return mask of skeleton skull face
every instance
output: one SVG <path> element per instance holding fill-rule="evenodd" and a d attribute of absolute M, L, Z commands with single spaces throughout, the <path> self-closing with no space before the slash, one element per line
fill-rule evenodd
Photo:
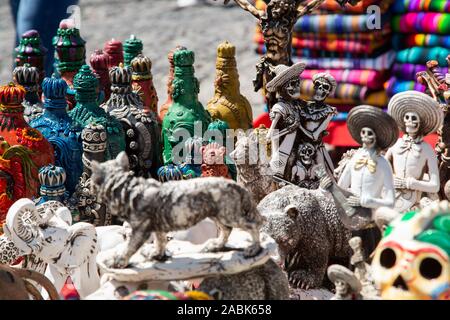
<path fill-rule="evenodd" d="M 332 86 L 326 79 L 322 78 L 319 78 L 314 81 L 314 88 L 315 92 L 313 98 L 313 100 L 318 101 L 323 101 L 328 97 L 331 92 L 332 88 Z"/>
<path fill-rule="evenodd" d="M 299 148 L 298 155 L 302 163 L 306 166 L 307 166 L 311 165 L 316 151 L 313 145 L 309 143 L 306 143 L 299 146 Z"/>
<path fill-rule="evenodd" d="M 450 274 L 449 257 L 443 250 L 432 244 L 413 240 L 405 241 L 391 239 L 380 243 L 376 251 L 372 264 L 372 272 L 375 280 L 380 287 L 381 291 L 382 299 L 450 299 Z"/>
<path fill-rule="evenodd" d="M 405 126 L 405 130 L 407 134 L 416 134 L 419 130 L 420 123 L 420 119 L 419 115 L 415 112 L 409 112 L 405 113 L 404 118 L 403 118 Z"/>
<path fill-rule="evenodd" d="M 297 77 L 293 79 L 292 79 L 285 84 L 283 88 L 286 94 L 291 97 L 294 98 L 298 96 L 299 94 L 300 83 L 300 79 Z"/>
<path fill-rule="evenodd" d="M 376 143 L 376 135 L 373 129 L 372 129 L 368 127 L 365 127 L 361 129 L 361 131 L 360 135 L 363 146 L 364 147 L 369 149 L 374 147 Z"/>
<path fill-rule="evenodd" d="M 349 292 L 349 287 L 347 283 L 344 281 L 339 279 L 334 282 L 334 283 L 336 291 L 337 294 L 341 296 L 346 296 Z"/>

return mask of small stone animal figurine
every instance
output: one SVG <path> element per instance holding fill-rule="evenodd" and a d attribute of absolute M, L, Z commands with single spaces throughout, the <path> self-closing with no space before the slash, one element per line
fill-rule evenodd
<path fill-rule="evenodd" d="M 155 232 L 155 250 L 150 257 L 160 260 L 167 259 L 165 248 L 167 240 L 166 234 L 171 231 L 187 229 L 209 216 L 221 230 L 218 238 L 209 240 L 205 247 L 206 251 L 222 251 L 233 228 L 237 227 L 250 232 L 253 243 L 245 249 L 245 255 L 249 257 L 254 256 L 261 250 L 259 235 L 259 230 L 264 220 L 260 215 L 248 191 L 231 180 L 222 178 L 211 177 L 161 183 L 153 179 L 136 178 L 129 170 L 129 163 L 126 155 L 123 151 L 116 159 L 102 163 L 92 162 L 93 173 L 91 178 L 94 186 L 94 190 L 101 200 L 108 205 L 112 213 L 129 222 L 132 229 L 132 235 L 125 250 L 114 257 L 113 266 L 117 268 L 124 268 L 128 265 L 130 257 L 147 241 L 151 233 Z"/>
<path fill-rule="evenodd" d="M 106 111 L 100 107 L 97 99 L 99 91 L 98 86 L 99 85 L 98 80 L 91 70 L 88 65 L 83 65 L 74 79 L 74 87 L 76 90 L 76 97 L 77 103 L 74 109 L 70 111 L 69 115 L 72 119 L 74 124 L 82 128 L 93 122 L 97 124 L 102 125 L 105 129 L 108 137 L 107 142 L 106 157 L 109 159 L 114 158 L 120 152 L 125 150 L 125 134 L 122 128 L 120 121 L 114 117 L 106 113 Z"/>
<path fill-rule="evenodd" d="M 156 113 L 152 112 L 145 112 L 143 103 L 138 94 L 133 92 L 131 84 L 132 80 L 132 71 L 131 67 L 125 67 L 121 64 L 110 69 L 109 74 L 111 85 L 111 98 L 101 106 L 111 116 L 119 120 L 126 135 L 126 149 L 130 162 L 130 169 L 134 171 L 137 176 L 148 177 L 151 172 L 155 172 L 160 166 L 160 135 L 159 124 L 156 118 Z"/>
<path fill-rule="evenodd" d="M 48 264 L 46 275 L 53 283 L 59 293 L 69 276 L 80 296 L 84 297 L 95 291 L 99 287 L 100 281 L 95 259 L 98 251 L 96 228 L 90 224 L 81 222 L 71 225 L 68 220 L 71 216 L 70 211 L 64 207 L 54 208 L 50 206 L 44 207 L 40 212 L 32 200 L 23 198 L 15 202 L 8 212 L 5 227 L 5 234 L 21 252 L 27 255 L 32 254 Z"/>
<path fill-rule="evenodd" d="M 330 300 L 359 300 L 360 298 L 361 284 L 352 271 L 341 265 L 335 265 L 328 266 L 327 274 L 329 279 L 335 286 L 336 291 L 334 297 Z"/>
<path fill-rule="evenodd" d="M 111 90 L 111 85 L 109 77 L 109 69 L 110 61 L 109 63 L 110 56 L 101 50 L 95 50 L 93 54 L 91 55 L 90 60 L 90 64 L 93 70 L 94 74 L 98 77 L 99 81 L 99 89 L 103 94 L 103 100 L 106 101 L 110 98 Z"/>
<path fill-rule="evenodd" d="M 45 60 L 48 49 L 43 46 L 39 32 L 35 30 L 30 30 L 22 34 L 18 47 L 15 48 L 15 63 L 17 67 L 22 66 L 27 63 L 31 66 L 37 68 L 39 74 L 39 78 L 41 82 L 45 75 Z"/>
<path fill-rule="evenodd" d="M 130 66 L 131 62 L 137 55 L 142 54 L 143 46 L 143 44 L 141 40 L 137 38 L 136 37 L 135 35 L 131 35 L 129 39 L 126 40 L 123 46 L 124 52 L 124 65 L 126 66 Z"/>
<path fill-rule="evenodd" d="M 345 259 L 350 257 L 351 251 L 348 242 L 351 237 L 351 233 L 342 223 L 333 200 L 328 197 L 319 190 L 304 189 L 293 185 L 289 185 L 267 195 L 258 205 L 258 210 L 267 220 L 261 231 L 267 233 L 277 242 L 282 268 L 287 272 L 290 285 L 301 289 L 316 288 L 322 285 L 330 259 Z"/>
<path fill-rule="evenodd" d="M 106 42 L 103 49 L 104 52 L 109 55 L 108 65 L 108 69 L 115 66 L 118 66 L 119 64 L 124 62 L 123 50 L 123 46 L 121 41 L 120 41 L 113 38 L 112 39 Z"/>
<path fill-rule="evenodd" d="M 133 91 L 139 95 L 142 101 L 144 106 L 144 110 L 148 113 L 152 112 L 156 114 L 158 105 L 158 98 L 156 90 L 153 83 L 153 77 L 151 72 L 152 64 L 151 59 L 141 54 L 139 54 L 131 61 L 132 75 L 132 83 Z"/>
<path fill-rule="evenodd" d="M 226 148 L 222 146 L 216 142 L 212 142 L 201 148 L 203 161 L 201 168 L 202 172 L 201 177 L 223 177 L 231 179 L 231 175 L 229 174 L 227 165 L 224 163 Z"/>
<path fill-rule="evenodd" d="M 64 168 L 53 165 L 49 165 L 44 167 L 40 168 L 39 173 L 39 178 L 40 186 L 39 195 L 41 196 L 33 201 L 38 205 L 50 201 L 57 201 L 61 203 L 67 203 L 69 196 L 65 186 L 66 180 L 66 172 Z"/>
<path fill-rule="evenodd" d="M 30 121 L 41 115 L 43 111 L 42 102 L 40 98 L 40 82 L 43 80 L 39 78 L 39 71 L 36 67 L 32 67 L 30 64 L 26 63 L 22 66 L 16 67 L 13 71 L 13 77 L 15 82 L 19 85 L 23 86 L 26 92 L 25 98 L 23 102 L 24 110 L 24 117 L 27 122 L 30 123 Z"/>
<path fill-rule="evenodd" d="M 55 164 L 61 167 L 65 170 L 67 178 L 65 186 L 70 195 L 73 193 L 83 170 L 81 160 L 82 154 L 81 131 L 81 127 L 74 125 L 74 122 L 67 113 L 67 103 L 65 98 L 68 87 L 64 79 L 50 78 L 45 78 L 42 83 L 43 94 L 45 98 L 43 106 L 44 110 L 43 114 L 30 122 L 31 127 L 39 130 L 43 135 L 52 145 L 55 151 Z"/>
<path fill-rule="evenodd" d="M 187 50 L 187 48 L 182 46 L 177 46 L 176 48 L 170 51 L 168 55 L 169 67 L 169 72 L 167 84 L 167 98 L 166 102 L 162 105 L 160 106 L 159 113 L 159 117 L 162 122 L 169 108 L 173 103 L 172 95 L 173 89 L 172 83 L 173 85 L 175 67 L 174 63 L 173 56 L 176 51 L 183 50 Z"/>
<path fill-rule="evenodd" d="M 219 119 L 227 122 L 231 129 L 247 129 L 252 128 L 252 123 L 253 119 L 251 106 L 247 99 L 240 93 L 239 77 L 235 58 L 236 50 L 235 46 L 226 41 L 218 46 L 217 51 L 215 90 L 214 97 L 208 103 L 207 108 L 213 120 Z"/>
<path fill-rule="evenodd" d="M 424 136 L 437 131 L 442 126 L 444 115 L 437 102 L 426 94 L 415 91 L 406 91 L 393 96 L 388 105 L 388 112 L 395 120 L 401 130 L 404 134 L 387 152 L 385 156 L 388 161 L 390 161 L 393 167 L 394 179 L 394 185 L 396 192 L 395 210 L 401 213 L 407 212 L 419 206 L 421 198 L 427 194 L 435 194 L 435 198 L 438 198 L 437 194 L 440 188 L 438 160 L 432 147 L 423 140 Z"/>

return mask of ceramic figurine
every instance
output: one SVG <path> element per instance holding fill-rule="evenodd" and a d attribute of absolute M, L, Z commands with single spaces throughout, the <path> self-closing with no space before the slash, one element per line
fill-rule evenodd
<path fill-rule="evenodd" d="M 298 19 L 305 15 L 309 14 L 320 6 L 326 0 L 312 0 L 307 2 L 300 0 L 291 1 L 285 0 L 276 0 L 266 1 L 267 5 L 265 11 L 258 10 L 249 0 L 233 0 L 236 4 L 253 15 L 259 22 L 260 27 L 264 37 L 264 41 L 267 52 L 261 59 L 256 66 L 257 72 L 254 82 L 254 87 L 255 91 L 266 88 L 267 83 L 271 81 L 275 75 L 272 70 L 278 65 L 285 65 L 290 66 L 292 63 L 291 59 L 292 49 L 291 47 L 293 28 Z M 268 105 L 270 110 L 276 102 L 276 97 L 274 92 L 265 92 Z M 339 0 L 339 3 L 343 6 L 350 1 L 347 0 Z M 351 0 L 352 5 L 358 1 Z M 225 4 L 231 0 L 224 0 Z"/>
<path fill-rule="evenodd" d="M 23 115 L 24 108 L 22 104 L 25 96 L 25 89 L 21 86 L 11 83 L 8 85 L 0 87 L 0 134 L 1 138 L 0 151 L 0 174 L 1 178 L 0 185 L 0 222 L 4 220 L 8 209 L 16 200 L 26 197 L 32 198 L 38 195 L 39 188 L 38 175 L 38 169 L 43 166 L 54 163 L 54 152 L 51 145 L 38 130 L 31 128 L 26 122 Z"/>
<path fill-rule="evenodd" d="M 289 185 L 271 193 L 260 201 L 257 209 L 267 219 L 261 231 L 271 236 L 278 244 L 279 261 L 282 267 L 287 273 L 291 288 L 309 289 L 321 287 L 324 279 L 329 262 L 333 259 L 348 259 L 352 253 L 348 242 L 351 237 L 351 233 L 340 220 L 338 211 L 332 199 L 318 190 L 304 189 L 294 185 Z"/>
<path fill-rule="evenodd" d="M 368 227 L 373 221 L 373 210 L 383 206 L 393 207 L 395 202 L 395 194 L 392 169 L 388 161 L 380 153 L 395 144 L 398 137 L 398 129 L 395 120 L 379 108 L 364 105 L 353 108 L 348 115 L 347 124 L 351 135 L 361 146 L 346 164 L 338 181 L 338 187 L 333 189 L 331 193 L 336 201 L 336 205 L 343 209 L 341 218 L 348 227 L 354 230 L 360 230 Z M 331 178 L 327 175 L 322 181 L 322 188 L 325 189 L 332 185 Z"/>
<path fill-rule="evenodd" d="M 124 52 L 124 65 L 126 66 L 130 66 L 131 62 L 137 55 L 142 54 L 143 44 L 141 40 L 137 38 L 136 37 L 135 35 L 131 35 L 129 39 L 126 40 L 123 46 Z"/>
<path fill-rule="evenodd" d="M 103 100 L 106 101 L 109 99 L 111 92 L 111 85 L 109 77 L 109 69 L 110 61 L 109 63 L 110 56 L 101 50 L 95 50 L 95 52 L 91 55 L 90 60 L 90 64 L 94 73 L 98 77 L 99 81 L 99 88 L 102 93 L 103 91 Z"/>
<path fill-rule="evenodd" d="M 361 290 L 361 285 L 359 281 L 354 274 L 350 270 L 343 266 L 335 264 L 330 266 L 327 271 L 327 275 L 331 282 L 335 285 L 336 291 L 335 295 L 331 300 L 356 300 L 359 298 L 359 294 Z"/>
<path fill-rule="evenodd" d="M 238 133 L 234 151 L 230 153 L 230 157 L 236 165 L 237 171 L 237 182 L 249 190 L 255 203 L 259 203 L 265 196 L 278 189 L 278 185 L 272 178 L 273 174 L 269 164 L 271 150 L 270 149 L 270 143 L 266 140 L 267 128 L 262 128 L 254 129 L 252 133 L 248 135 L 242 132 Z"/>
<path fill-rule="evenodd" d="M 23 104 L 24 108 L 24 118 L 28 123 L 32 120 L 41 115 L 43 111 L 42 102 L 40 96 L 40 82 L 43 80 L 39 78 L 39 72 L 37 68 L 30 65 L 30 64 L 26 63 L 21 66 L 16 67 L 13 71 L 13 76 L 15 83 L 25 88 L 26 92 L 25 98 Z"/>
<path fill-rule="evenodd" d="M 437 102 L 427 95 L 416 91 L 407 91 L 395 95 L 391 99 L 388 106 L 388 113 L 393 117 L 404 134 L 387 152 L 385 156 L 392 164 L 394 175 L 394 185 L 396 192 L 395 210 L 402 213 L 409 211 L 418 206 L 421 198 L 427 194 L 435 194 L 436 199 L 440 187 L 438 163 L 435 153 L 431 146 L 423 140 L 423 137 L 438 130 L 443 123 L 444 115 Z"/>
<path fill-rule="evenodd" d="M 73 82 L 75 76 L 79 70 L 85 63 L 86 54 L 85 41 L 81 38 L 79 29 L 75 28 L 72 20 L 62 20 L 57 31 L 57 35 L 53 39 L 53 45 L 55 48 L 55 57 L 57 60 L 57 69 L 62 79 L 65 80 L 69 87 L 67 94 L 69 102 L 69 107 L 73 107 L 76 103 L 75 99 L 74 86 Z"/>
<path fill-rule="evenodd" d="M 15 55 L 15 62 L 16 66 L 22 66 L 27 63 L 32 67 L 36 67 L 39 73 L 39 81 L 43 80 L 45 76 L 45 58 L 47 53 L 47 49 L 43 45 L 38 31 L 34 30 L 29 30 L 23 34 L 19 42 L 19 46 L 15 48 L 16 57 Z"/>
<path fill-rule="evenodd" d="M 110 69 L 109 74 L 111 85 L 111 98 L 102 106 L 109 115 L 119 120 L 126 135 L 126 149 L 130 162 L 130 167 L 135 173 L 138 176 L 148 177 L 151 171 L 156 172 L 156 169 L 160 167 L 160 134 L 159 125 L 154 112 L 145 112 L 143 103 L 138 94 L 133 92 L 131 84 L 132 78 L 132 71 L 131 67 L 125 67 L 121 64 Z"/>
<path fill-rule="evenodd" d="M 230 174 L 229 174 L 227 165 L 224 162 L 226 148 L 222 146 L 216 142 L 212 142 L 203 147 L 202 148 L 202 157 L 203 159 L 201 168 L 202 172 L 201 177 L 223 177 L 232 179 Z"/>
<path fill-rule="evenodd" d="M 91 223 L 97 226 L 110 225 L 112 222 L 112 218 L 105 205 L 99 201 L 96 194 L 92 192 L 91 187 L 92 161 L 102 162 L 106 160 L 107 144 L 107 136 L 105 128 L 101 124 L 90 123 L 83 129 L 82 133 L 83 155 L 82 153 L 83 172 L 76 187 L 76 190 L 71 199 L 71 205 L 70 209 L 77 212 L 76 221 L 83 221 Z"/>
<path fill-rule="evenodd" d="M 251 106 L 247 99 L 240 93 L 239 77 L 235 58 L 236 50 L 235 46 L 226 41 L 220 45 L 217 50 L 215 89 L 214 97 L 208 103 L 207 108 L 213 120 L 219 119 L 227 122 L 231 129 L 247 129 L 251 128 L 253 119 Z"/>
<path fill-rule="evenodd" d="M 90 294 L 98 288 L 100 281 L 95 259 L 98 251 L 97 234 L 94 226 L 82 222 L 71 225 L 62 217 L 71 215 L 69 210 L 64 207 L 57 208 L 47 207 L 44 212 L 40 213 L 31 199 L 19 199 L 10 209 L 7 216 L 5 234 L 25 254 L 34 254 L 48 264 L 46 275 L 53 283 L 59 293 L 68 277 L 72 279 L 73 283 L 81 298 Z"/>
<path fill-rule="evenodd" d="M 205 251 L 219 251 L 223 249 L 233 228 L 238 227 L 248 232 L 251 236 L 250 244 L 243 253 L 245 257 L 251 257 L 256 255 L 261 251 L 259 229 L 263 222 L 248 191 L 231 180 L 212 177 L 162 183 L 150 178 L 146 180 L 134 177 L 130 169 L 128 159 L 124 151 L 116 159 L 102 163 L 92 162 L 92 174 L 91 178 L 94 185 L 94 190 L 101 200 L 108 205 L 112 213 L 129 222 L 132 229 L 132 237 L 123 251 L 113 257 L 112 265 L 117 268 L 123 268 L 127 266 L 130 258 L 148 239 L 151 233 L 155 231 L 155 251 L 147 253 L 151 259 L 160 260 L 167 260 L 166 247 L 167 240 L 166 233 L 172 231 L 186 229 L 206 218 L 212 216 L 220 230 L 219 238 L 208 241 L 204 248 Z M 149 220 L 149 212 L 153 213 Z M 166 205 L 161 206 L 162 200 Z"/>
<path fill-rule="evenodd" d="M 107 54 L 108 54 L 110 58 L 108 62 L 109 62 L 108 67 L 109 68 L 120 65 L 118 64 L 124 62 L 123 51 L 123 47 L 122 42 L 117 40 L 113 38 L 109 41 L 105 43 L 103 51 Z"/>
<path fill-rule="evenodd" d="M 450 231 L 449 227 L 450 215 L 450 207 L 448 201 L 443 201 L 439 203 L 434 203 L 419 211 L 412 211 L 395 219 L 385 230 L 384 236 L 376 250 L 371 265 L 374 280 L 380 288 L 382 299 L 417 300 L 448 300 L 450 296 L 450 264 L 449 260 L 450 252 Z"/>
<path fill-rule="evenodd" d="M 174 52 L 182 50 L 186 50 L 188 49 L 182 46 L 177 46 L 176 48 L 170 51 L 168 55 L 169 65 L 169 73 L 167 83 L 167 99 L 165 103 L 161 106 L 160 105 L 159 113 L 159 117 L 162 121 L 164 118 L 169 108 L 173 103 L 172 94 L 173 90 L 173 86 L 172 86 L 174 78 L 175 67 L 173 58 Z"/>
<path fill-rule="evenodd" d="M 44 113 L 30 122 L 31 127 L 39 130 L 48 141 L 52 144 L 55 151 L 55 164 L 61 167 L 65 170 L 67 178 L 65 186 L 70 195 L 74 192 L 75 187 L 82 172 L 82 164 L 81 159 L 82 155 L 81 132 L 81 128 L 75 125 L 73 121 L 67 113 L 67 103 L 65 98 L 68 85 L 63 79 L 51 78 L 44 78 L 42 85 L 44 99 Z"/>
<path fill-rule="evenodd" d="M 141 98 L 143 102 L 145 111 L 150 112 L 157 113 L 158 102 L 158 98 L 156 90 L 153 84 L 153 77 L 151 71 L 152 64 L 151 59 L 141 54 L 139 54 L 131 61 L 132 75 L 132 83 L 133 91 L 137 93 Z"/>
<path fill-rule="evenodd" d="M 105 110 L 100 107 L 97 99 L 99 91 L 98 84 L 99 86 L 98 80 L 87 65 L 83 65 L 80 70 L 74 78 L 74 87 L 76 90 L 76 97 L 77 103 L 74 109 L 70 111 L 69 115 L 72 119 L 74 124 L 83 128 L 87 126 L 90 123 L 94 122 L 101 125 L 105 128 L 108 137 L 107 142 L 108 144 L 106 154 L 107 159 L 113 158 L 119 153 L 125 149 L 125 134 L 119 121 L 115 118 L 107 114 Z"/>
<path fill-rule="evenodd" d="M 194 52 L 187 50 L 174 51 L 174 64 L 175 66 L 172 97 L 174 101 L 164 118 L 162 125 L 163 151 L 163 161 L 165 165 L 174 162 L 172 150 L 180 141 L 176 137 L 177 131 L 187 130 L 192 138 L 195 135 L 194 128 L 201 125 L 201 135 L 206 131 L 211 120 L 209 113 L 203 108 L 202 104 L 198 101 L 199 83 L 197 79 L 194 75 Z"/>
<path fill-rule="evenodd" d="M 39 173 L 39 178 L 40 186 L 39 195 L 41 196 L 34 201 L 38 205 L 50 201 L 57 201 L 61 203 L 67 203 L 69 196 L 65 186 L 66 182 L 66 172 L 64 168 L 53 165 L 50 165 L 40 168 Z"/>

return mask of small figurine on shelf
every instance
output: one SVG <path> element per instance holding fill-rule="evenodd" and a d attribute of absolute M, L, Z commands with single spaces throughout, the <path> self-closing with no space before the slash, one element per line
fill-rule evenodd
<path fill-rule="evenodd" d="M 131 62 L 137 55 L 142 54 L 143 46 L 143 44 L 141 40 L 137 38 L 136 37 L 135 35 L 131 35 L 129 39 L 126 40 L 123 46 L 124 52 L 124 65 L 126 66 L 130 66 Z"/>
<path fill-rule="evenodd" d="M 398 139 L 394 146 L 389 149 L 385 156 L 391 163 L 393 167 L 394 177 L 394 186 L 396 190 L 396 198 L 395 207 L 396 211 L 403 213 L 418 207 L 422 197 L 428 195 L 435 196 L 431 198 L 438 198 L 437 193 L 440 187 L 438 161 L 434 152 L 431 146 L 423 140 L 425 136 L 438 130 L 443 123 L 444 115 L 437 102 L 426 94 L 415 91 L 407 91 L 394 95 L 388 104 L 388 113 L 394 118 L 404 135 Z"/>
<path fill-rule="evenodd" d="M 144 110 L 148 113 L 149 112 L 157 113 L 158 102 L 158 98 L 156 90 L 153 84 L 153 77 L 151 71 L 152 64 L 151 59 L 141 54 L 139 54 L 131 61 L 132 73 L 132 83 L 133 91 L 137 93 L 141 98 L 144 106 Z"/>
<path fill-rule="evenodd" d="M 118 66 L 110 69 L 109 74 L 111 85 L 111 98 L 101 106 L 111 116 L 119 120 L 126 135 L 126 149 L 130 162 L 130 166 L 137 176 L 148 177 L 150 173 L 155 173 L 160 166 L 160 135 L 159 124 L 156 118 L 156 112 L 145 112 L 143 103 L 138 94 L 133 92 L 131 84 L 132 78 L 132 71 L 131 67 L 124 67 L 122 63 Z"/>
<path fill-rule="evenodd" d="M 109 68 L 120 65 L 118 64 L 124 62 L 123 49 L 123 47 L 122 42 L 117 40 L 113 38 L 109 41 L 105 43 L 103 51 L 107 54 L 109 55 L 109 61 L 108 68 Z"/>
<path fill-rule="evenodd" d="M 335 286 L 336 291 L 334 297 L 330 300 L 359 300 L 360 298 L 361 284 L 354 274 L 350 270 L 345 267 L 341 265 L 334 264 L 328 267 L 327 274 L 329 279 Z"/>
<path fill-rule="evenodd" d="M 26 63 L 21 66 L 16 67 L 13 71 L 13 77 L 15 82 L 25 88 L 26 92 L 25 98 L 23 104 L 24 108 L 24 117 L 27 122 L 30 123 L 30 121 L 41 115 L 43 111 L 42 104 L 40 97 L 40 82 L 43 80 L 39 78 L 39 72 L 37 68 L 30 65 L 31 64 Z"/>
<path fill-rule="evenodd" d="M 55 48 L 55 61 L 57 61 L 57 69 L 62 79 L 64 79 L 69 87 L 68 93 L 69 107 L 75 106 L 75 96 L 73 82 L 75 76 L 81 67 L 85 64 L 86 54 L 85 41 L 81 38 L 79 29 L 75 28 L 73 21 L 69 19 L 65 20 L 62 20 L 57 31 L 57 35 L 53 39 L 53 44 Z"/>
<path fill-rule="evenodd" d="M 162 125 L 163 151 L 163 158 L 164 164 L 174 163 L 173 148 L 180 143 L 177 131 L 186 130 L 192 138 L 198 130 L 193 130 L 197 126 L 201 126 L 201 135 L 206 131 L 211 120 L 209 113 L 203 108 L 202 104 L 198 101 L 199 83 L 197 79 L 194 75 L 194 53 L 189 50 L 180 50 L 174 52 L 174 64 L 175 66 L 172 97 L 174 101 L 164 118 Z"/>
<path fill-rule="evenodd" d="M 37 205 L 50 201 L 57 201 L 63 204 L 68 202 L 69 195 L 67 191 L 65 186 L 66 180 L 66 172 L 64 168 L 53 165 L 50 165 L 40 168 L 39 173 L 39 178 L 40 186 L 39 195 L 41 196 L 34 201 Z"/>
<path fill-rule="evenodd" d="M 316 157 L 316 150 L 315 146 L 308 142 L 306 142 L 299 145 L 297 154 L 295 164 L 292 168 L 292 175 L 290 181 L 298 186 L 303 187 L 309 189 L 317 189 L 319 183 L 315 173 L 318 165 L 314 164 Z"/>
<path fill-rule="evenodd" d="M 219 119 L 227 122 L 231 129 L 248 129 L 252 127 L 252 110 L 249 102 L 240 92 L 239 76 L 235 58 L 236 50 L 235 46 L 226 41 L 220 44 L 217 50 L 215 89 L 214 97 L 208 103 L 207 108 L 213 120 Z"/>
<path fill-rule="evenodd" d="M 36 67 L 39 73 L 39 81 L 43 80 L 45 76 L 45 58 L 47 53 L 47 49 L 43 45 L 38 31 L 34 30 L 29 30 L 23 34 L 19 42 L 19 46 L 15 48 L 16 55 L 15 60 L 16 66 L 22 66 L 27 63 L 32 67 Z"/>
<path fill-rule="evenodd" d="M 25 96 L 25 89 L 18 85 L 11 83 L 8 85 L 0 87 L 0 188 L 0 222 L 3 221 L 10 206 L 17 200 L 21 198 L 32 198 L 38 195 L 39 188 L 38 173 L 38 168 L 54 163 L 54 152 L 51 145 L 38 130 L 30 127 L 26 122 L 23 115 L 24 108 L 22 104 Z"/>
<path fill-rule="evenodd" d="M 55 164 L 63 168 L 67 174 L 66 188 L 70 195 L 74 192 L 75 187 L 82 172 L 82 164 L 81 160 L 82 150 L 82 146 L 80 138 L 81 132 L 81 128 L 74 125 L 72 120 L 67 113 L 66 91 L 68 87 L 64 79 L 50 78 L 45 78 L 42 83 L 43 94 L 45 98 L 44 103 L 44 113 L 30 122 L 30 126 L 40 131 L 49 142 L 53 145 L 55 152 Z"/>
<path fill-rule="evenodd" d="M 173 57 L 173 56 L 176 51 L 182 50 L 186 50 L 188 49 L 182 46 L 177 46 L 176 48 L 170 51 L 168 55 L 169 65 L 169 73 L 167 83 L 167 99 L 165 103 L 161 106 L 160 105 L 159 113 L 159 117 L 162 122 L 169 108 L 173 103 L 172 94 L 173 90 L 173 86 L 172 86 L 174 78 L 175 68 Z"/>
<path fill-rule="evenodd" d="M 109 63 L 110 56 L 101 50 L 95 50 L 95 52 L 91 55 L 90 60 L 90 64 L 92 68 L 94 73 L 98 77 L 99 81 L 99 88 L 103 95 L 103 101 L 107 101 L 109 99 L 111 92 L 111 88 L 110 90 L 111 85 L 109 77 L 109 69 L 110 61 Z"/>
<path fill-rule="evenodd" d="M 202 148 L 202 157 L 203 159 L 201 168 L 202 172 L 201 177 L 211 177 L 213 176 L 218 177 L 232 178 L 228 171 L 228 168 L 224 161 L 226 151 L 225 147 L 220 145 L 216 142 L 212 142 L 203 147 Z"/>
<path fill-rule="evenodd" d="M 105 128 L 108 137 L 107 142 L 107 148 L 106 155 L 107 159 L 113 158 L 119 153 L 124 150 L 126 145 L 125 140 L 125 134 L 119 121 L 115 118 L 107 114 L 105 110 L 100 107 L 97 99 L 99 94 L 98 80 L 91 70 L 88 65 L 83 65 L 80 70 L 74 78 L 74 87 L 76 91 L 76 97 L 77 103 L 74 109 L 70 111 L 69 115 L 72 119 L 74 124 L 83 128 L 87 126 L 90 123 L 94 122 L 101 125 Z"/>

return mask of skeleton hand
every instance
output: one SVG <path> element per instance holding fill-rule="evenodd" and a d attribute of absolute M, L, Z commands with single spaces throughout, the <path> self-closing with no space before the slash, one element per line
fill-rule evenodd
<path fill-rule="evenodd" d="M 394 180 L 394 188 L 397 189 L 406 189 L 406 180 L 403 178 L 399 178 L 395 177 Z"/>
<path fill-rule="evenodd" d="M 351 196 L 347 198 L 347 201 L 350 206 L 355 207 L 361 206 L 361 202 L 360 197 L 356 196 Z"/>
<path fill-rule="evenodd" d="M 327 190 L 332 184 L 332 179 L 327 175 L 321 179 L 320 182 L 320 188 L 324 190 Z"/>

